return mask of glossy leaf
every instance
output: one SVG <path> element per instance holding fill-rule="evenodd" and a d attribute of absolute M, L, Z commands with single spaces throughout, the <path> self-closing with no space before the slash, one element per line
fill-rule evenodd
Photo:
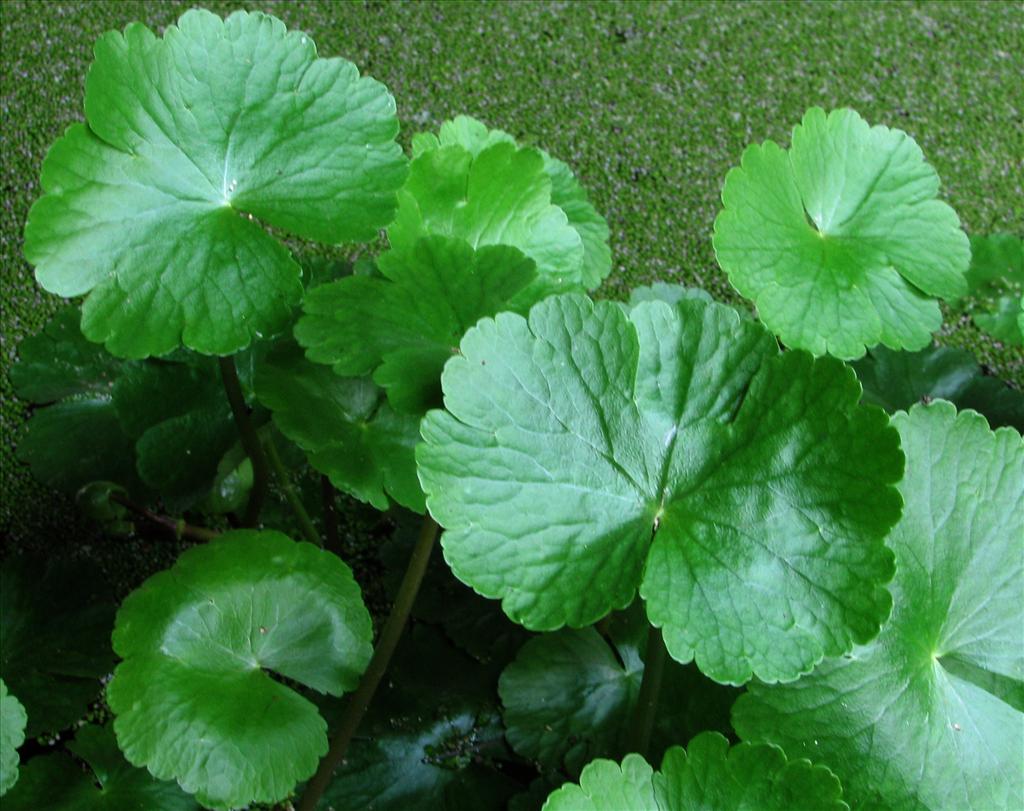
<path fill-rule="evenodd" d="M 4 811 L 193 811 L 199 808 L 194 800 L 173 783 L 158 781 L 143 769 L 134 768 L 126 762 L 117 747 L 113 732 L 107 727 L 91 725 L 81 728 L 67 748 L 90 767 L 87 774 L 68 754 L 56 753 L 33 758 L 24 768 L 22 780 L 4 801 Z"/>
<path fill-rule="evenodd" d="M 112 398 L 112 387 L 124 364 L 82 336 L 80 328 L 80 309 L 75 306 L 67 306 L 59 311 L 39 334 L 25 339 L 18 347 L 19 360 L 10 370 L 11 382 L 19 396 L 42 407 L 33 412 L 17 445 L 17 457 L 29 465 L 35 477 L 48 485 L 72 494 L 88 483 L 99 480 L 115 481 L 136 490 L 141 486 L 135 471 L 134 443 L 121 426 Z"/>
<path fill-rule="evenodd" d="M 403 641 L 355 741 L 330 786 L 320 807 L 361 811 L 405 811 L 419 808 L 434 811 L 503 811 L 516 786 L 498 767 L 507 754 L 495 699 L 493 682 L 487 683 L 473 661 L 452 647 L 439 632 L 426 626 L 413 627 Z"/>
<path fill-rule="evenodd" d="M 8 792 L 18 780 L 19 755 L 17 751 L 26 738 L 24 733 L 27 720 L 25 709 L 15 696 L 11 695 L 4 681 L 0 678 L 0 797 Z"/>
<path fill-rule="evenodd" d="M 1024 393 L 1007 385 L 997 378 L 984 375 L 976 360 L 967 351 L 946 347 L 930 347 L 915 353 L 897 352 L 877 346 L 853 365 L 864 390 L 862 401 L 880 406 L 890 413 L 907 409 L 916 403 L 940 399 L 951 401 L 961 409 L 970 408 L 984 415 L 992 427 L 1011 426 L 1020 431 L 1024 430 Z"/>
<path fill-rule="evenodd" d="M 644 669 L 641 653 L 648 626 L 641 613 L 630 611 L 640 622 L 622 621 L 616 614 L 609 626 L 610 641 L 593 628 L 567 629 L 529 639 L 502 674 L 499 684 L 508 739 L 514 750 L 548 769 L 564 769 L 574 777 L 588 760 L 620 754 L 628 724 L 634 712 Z M 661 752 L 674 743 L 708 729 L 729 730 L 728 713 L 737 691 L 706 680 L 693 666 L 668 661 L 665 668 L 650 752 Z"/>
<path fill-rule="evenodd" d="M 879 809 L 1016 809 L 1024 804 L 1021 764 L 1024 760 L 1024 506 L 1024 445 L 1019 434 L 1007 428 L 992 432 L 981 417 L 941 402 L 894 417 L 907 457 L 907 474 L 900 487 L 907 506 L 889 541 L 897 555 L 897 575 L 892 587 L 896 609 L 877 640 L 846 657 L 828 660 L 808 676 L 792 684 L 773 687 L 753 685 L 734 708 L 734 723 L 742 738 L 776 742 L 792 755 L 809 757 L 834 767 L 856 807 Z"/>
<path fill-rule="evenodd" d="M 579 785 L 568 784 L 552 793 L 543 807 L 544 811 L 685 811 L 698 808 L 708 811 L 735 811 L 739 809 L 756 809 L 760 811 L 839 811 L 849 808 L 842 800 L 842 789 L 836 777 L 827 769 L 804 760 L 788 761 L 781 750 L 773 746 L 742 744 L 730 749 L 727 739 L 715 733 L 703 733 L 692 740 L 687 748 L 674 747 L 667 752 L 657 773 L 640 755 L 628 754 L 620 764 L 607 760 L 595 760 L 583 770 Z"/>
<path fill-rule="evenodd" d="M 513 308 L 525 308 L 549 293 L 580 288 L 584 282 L 584 247 L 581 234 L 570 225 L 566 212 L 553 203 L 551 178 L 547 174 L 544 156 L 534 148 L 518 148 L 514 143 L 501 138 L 476 152 L 456 142 L 419 151 L 411 164 L 409 178 L 399 194 L 399 206 L 395 221 L 387 230 L 392 249 L 399 253 L 410 252 L 421 237 L 438 234 L 463 239 L 475 249 L 490 245 L 506 245 L 517 249 L 537 264 L 537 278 L 512 301 Z"/>
<path fill-rule="evenodd" d="M 327 476 L 335 487 L 382 510 L 389 506 L 389 498 L 410 509 L 423 512 L 423 495 L 416 477 L 414 451 L 418 439 L 416 418 L 395 413 L 384 401 L 383 392 L 367 379 L 338 377 L 329 367 L 307 361 L 297 346 L 289 342 L 276 347 L 258 368 L 255 383 L 257 399 L 273 412 L 274 423 L 282 433 L 305 451 L 312 467 Z"/>
<path fill-rule="evenodd" d="M 282 327 L 301 295 L 300 269 L 287 250 L 259 224 L 324 242 L 370 241 L 392 218 L 407 166 L 395 139 L 398 129 L 394 101 L 381 84 L 359 75 L 354 65 L 340 58 L 319 59 L 312 39 L 266 14 L 237 12 L 224 20 L 204 10 L 191 10 L 159 37 L 139 22 L 99 38 L 86 83 L 86 124 L 73 124 L 47 154 L 40 179 L 45 194 L 31 209 L 25 233 L 25 252 L 43 288 L 66 297 L 85 295 L 83 329 L 88 337 L 124 357 L 162 355 L 182 344 L 206 354 L 228 354 L 246 346 L 258 333 L 269 334 Z"/>
<path fill-rule="evenodd" d="M 755 674 L 767 681 L 793 679 L 821 660 L 874 637 L 892 606 L 883 585 L 892 575 L 892 556 L 881 541 L 899 515 L 900 499 L 892 484 L 900 478 L 903 464 L 896 434 L 880 410 L 856 406 L 860 391 L 851 370 L 838 362 L 795 352 L 783 354 L 760 324 L 743 321 L 730 308 L 693 300 L 639 304 L 628 316 L 620 306 L 571 295 L 550 298 L 532 308 L 528 319 L 508 313 L 481 322 L 462 339 L 461 355 L 449 361 L 442 378 L 447 411 L 427 414 L 417 458 L 430 512 L 447 529 L 441 541 L 454 574 L 485 596 L 500 598 L 509 617 L 533 630 L 582 627 L 631 602 L 639 586 L 651 623 L 663 628 L 668 649 L 679 662 L 694 660 L 713 679 L 738 685 Z"/>
<path fill-rule="evenodd" d="M 942 322 L 937 299 L 953 300 L 963 295 L 970 254 L 968 241 L 952 208 L 937 199 L 940 179 L 912 138 L 900 130 L 869 125 L 851 109 L 826 112 L 812 107 L 794 131 L 788 152 L 770 141 L 747 148 L 738 167 L 729 171 L 722 195 L 724 207 L 715 222 L 714 245 L 718 260 L 735 289 L 756 304 L 760 318 L 788 346 L 849 359 L 860 357 L 867 347 L 877 345 L 914 350 L 925 347 Z"/>
<path fill-rule="evenodd" d="M 298 782 L 311 776 L 327 747 L 326 725 L 311 702 L 264 670 L 322 692 L 338 695 L 354 688 L 371 655 L 372 624 L 350 570 L 340 559 L 311 545 L 296 543 L 278 532 L 235 531 L 184 553 L 173 568 L 149 579 L 126 599 L 118 614 L 112 643 L 122 659 L 107 690 L 119 746 L 133 765 L 145 765 L 158 779 L 173 779 L 205 805 L 219 809 L 284 799 Z"/>
<path fill-rule="evenodd" d="M 102 586 L 103 578 L 97 568 L 83 560 L 42 560 L 11 556 L 0 567 L 0 674 L 10 690 L 27 709 L 26 736 L 31 737 L 64 730 L 85 715 L 88 706 L 101 692 L 101 680 L 114 666 L 109 640 L 115 610 Z"/>
<path fill-rule="evenodd" d="M 447 359 L 457 351 L 463 332 L 481 318 L 505 309 L 509 301 L 536 277 L 535 264 L 516 249 L 506 246 L 486 246 L 474 251 L 465 241 L 434 235 L 417 241 L 407 252 L 387 252 L 377 261 L 382 276 L 351 276 L 315 289 L 307 296 L 294 334 L 310 360 L 331 365 L 336 373 L 343 376 L 373 375 L 375 381 L 385 389 L 392 407 L 403 412 L 418 414 L 440 404 L 440 374 Z"/>

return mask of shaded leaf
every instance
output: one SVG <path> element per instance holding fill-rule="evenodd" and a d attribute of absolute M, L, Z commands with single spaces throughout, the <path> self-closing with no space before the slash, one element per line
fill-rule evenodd
<path fill-rule="evenodd" d="M 27 721 L 25 709 L 15 696 L 10 694 L 4 681 L 0 678 L 0 796 L 4 795 L 17 783 L 19 775 L 19 760 L 18 749 L 25 740 L 25 728 Z"/>

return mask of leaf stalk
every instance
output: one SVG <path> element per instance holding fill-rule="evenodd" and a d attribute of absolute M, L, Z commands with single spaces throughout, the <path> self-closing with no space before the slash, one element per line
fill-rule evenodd
<path fill-rule="evenodd" d="M 647 757 L 658 705 L 667 652 L 665 647 L 661 628 L 650 626 L 645 656 L 645 665 L 637 703 L 626 738 L 626 753 L 635 752 Z"/>
<path fill-rule="evenodd" d="M 339 727 L 327 753 L 321 761 L 317 771 L 308 785 L 295 811 L 314 811 L 330 782 L 336 769 L 343 761 L 353 738 L 385 673 L 406 625 L 412 607 L 426 571 L 430 555 L 439 530 L 437 523 L 427 514 L 424 518 L 417 542 L 410 557 L 406 571 L 368 667 L 356 691 L 349 699 Z"/>
<path fill-rule="evenodd" d="M 269 483 L 269 468 L 260 440 L 251 419 L 238 376 L 234 356 L 220 356 L 218 360 L 225 391 L 238 429 L 243 448 L 250 459 L 253 470 L 253 484 L 242 523 L 246 527 L 253 527 L 257 526 Z"/>
<path fill-rule="evenodd" d="M 171 532 L 178 539 L 185 538 L 198 541 L 208 541 L 217 537 L 220 533 L 214 530 L 189 524 L 183 518 L 176 518 L 156 513 L 118 493 L 110 493 L 110 500 L 123 506 L 130 511 L 144 518 L 150 522 Z"/>
<path fill-rule="evenodd" d="M 304 535 L 309 542 L 322 547 L 324 543 L 290 480 L 289 473 L 282 461 L 272 438 L 264 444 L 265 452 L 279 483 Z"/>

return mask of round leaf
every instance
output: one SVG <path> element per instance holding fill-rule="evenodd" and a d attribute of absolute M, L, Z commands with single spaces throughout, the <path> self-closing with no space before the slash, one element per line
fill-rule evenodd
<path fill-rule="evenodd" d="M 18 780 L 18 772 L 19 756 L 17 751 L 25 739 L 25 728 L 27 721 L 25 709 L 15 696 L 11 695 L 4 681 L 0 678 L 0 796 L 4 795 Z"/>
<path fill-rule="evenodd" d="M 730 749 L 727 739 L 716 733 L 703 733 L 692 740 L 687 748 L 674 747 L 665 754 L 660 771 L 656 773 L 640 755 L 628 754 L 620 764 L 607 760 L 595 760 L 584 769 L 578 785 L 568 784 L 552 793 L 543 807 L 543 811 L 685 811 L 698 808 L 708 811 L 734 811 L 738 809 L 756 809 L 760 811 L 839 811 L 849 808 L 842 800 L 842 789 L 838 780 L 829 770 L 802 760 L 788 762 L 782 751 L 773 746 L 741 744 Z"/>
<path fill-rule="evenodd" d="M 967 351 L 946 347 L 930 347 L 915 353 L 894 351 L 878 346 L 853 366 L 864 388 L 862 401 L 880 406 L 890 413 L 909 408 L 916 403 L 940 399 L 950 400 L 959 408 L 971 408 L 984 415 L 993 427 L 1010 426 L 1024 431 L 1024 393 L 1007 385 L 997 378 L 985 376 L 976 360 Z"/>
<path fill-rule="evenodd" d="M 977 810 L 1024 806 L 1021 764 L 1024 760 L 1024 600 L 1024 445 L 1019 434 L 1005 427 L 993 433 L 980 416 L 941 402 L 894 417 L 907 457 L 907 473 L 900 487 L 906 503 L 905 514 L 889 538 L 898 560 L 893 616 L 873 643 L 846 657 L 826 661 L 812 674 L 788 686 L 752 686 L 734 707 L 734 723 L 742 738 L 779 743 L 789 752 L 829 764 L 841 776 L 849 798 L 863 808 L 894 809 L 949 808 Z"/>
<path fill-rule="evenodd" d="M 528 320 L 506 312 L 469 330 L 442 377 L 447 410 L 426 415 L 417 457 L 430 512 L 447 529 L 441 541 L 454 574 L 485 596 L 500 598 L 509 617 L 535 631 L 584 626 L 631 602 L 639 585 L 651 622 L 664 629 L 669 652 L 681 663 L 695 658 L 701 670 L 719 682 L 742 683 L 755 674 L 768 681 L 794 679 L 822 659 L 875 637 L 891 606 L 883 585 L 892 575 L 892 557 L 881 541 L 899 516 L 900 500 L 892 485 L 903 472 L 897 436 L 880 410 L 856 406 L 861 391 L 850 369 L 831 359 L 812 360 L 805 352 L 780 353 L 767 331 L 725 307 L 695 300 L 642 303 L 627 315 L 620 306 L 573 295 L 550 298 L 532 308 Z"/>
<path fill-rule="evenodd" d="M 463 332 L 482 318 L 505 309 L 509 300 L 535 278 L 535 264 L 516 249 L 506 246 L 486 246 L 474 251 L 465 241 L 434 235 L 420 240 L 407 253 L 389 252 L 379 259 L 378 265 L 383 277 L 351 276 L 312 290 L 303 303 L 304 314 L 295 327 L 295 337 L 306 348 L 309 360 L 331 365 L 340 376 L 356 376 L 374 373 L 374 380 L 386 389 L 390 404 L 399 411 L 421 414 L 431 407 L 440 405 L 440 374 L 447 359 L 457 351 Z"/>
<path fill-rule="evenodd" d="M 826 112 L 812 107 L 794 130 L 789 152 L 769 141 L 745 150 L 739 167 L 728 172 L 722 196 L 724 207 L 715 222 L 714 247 L 719 262 L 737 291 L 756 304 L 760 318 L 786 345 L 848 359 L 860 357 L 868 347 L 881 343 L 892 348 L 921 349 L 942 322 L 937 298 L 951 300 L 963 295 L 970 251 L 954 210 L 936 198 L 940 179 L 908 134 L 881 126 L 871 127 L 851 109 Z"/>
<path fill-rule="evenodd" d="M 4 811 L 135 811 L 195 811 L 198 807 L 194 800 L 173 783 L 158 781 L 144 770 L 135 768 L 126 762 L 117 747 L 113 732 L 107 727 L 89 725 L 80 729 L 68 748 L 91 768 L 87 774 L 68 754 L 58 753 L 32 758 L 24 768 L 18 786 L 4 800 Z"/>
<path fill-rule="evenodd" d="M 305 451 L 312 467 L 327 476 L 335 487 L 381 510 L 389 508 L 389 496 L 404 507 L 423 513 L 424 498 L 416 477 L 414 448 L 418 440 L 416 418 L 395 413 L 386 403 L 379 388 L 364 378 L 341 378 L 325 366 L 307 361 L 297 346 L 289 342 L 276 347 L 258 368 L 255 383 L 257 399 L 273 412 L 273 420 L 282 433 Z"/>
<path fill-rule="evenodd" d="M 396 137 L 395 103 L 385 88 L 342 59 L 319 59 L 309 37 L 262 13 L 237 12 L 224 20 L 206 11 L 191 10 L 159 38 L 139 22 L 99 38 L 86 83 L 86 125 L 74 124 L 48 153 L 40 178 L 45 194 L 31 209 L 25 233 L 25 252 L 45 290 L 69 297 L 88 294 L 83 309 L 83 331 L 125 358 L 161 355 L 183 344 L 206 354 L 229 354 L 247 345 L 255 335 L 281 329 L 301 295 L 300 269 L 287 250 L 258 223 L 324 242 L 369 241 L 391 220 L 407 169 Z"/>
<path fill-rule="evenodd" d="M 9 557 L 0 568 L 0 675 L 28 712 L 26 735 L 32 737 L 64 730 L 82 717 L 101 691 L 101 679 L 109 673 L 113 663 L 109 640 L 115 610 L 101 586 L 103 579 L 100 572 L 85 560 L 51 560 L 44 562 L 25 557 Z"/>
<path fill-rule="evenodd" d="M 311 776 L 327 747 L 326 725 L 313 704 L 264 670 L 319 691 L 338 695 L 354 688 L 371 655 L 372 626 L 351 571 L 340 559 L 309 544 L 296 543 L 278 532 L 235 531 L 184 553 L 172 569 L 153 576 L 127 598 L 119 611 L 113 637 L 114 651 L 123 658 L 107 690 L 118 742 L 130 763 L 146 766 L 159 779 L 174 779 L 201 802 L 217 809 L 284 799 L 298 782 Z"/>

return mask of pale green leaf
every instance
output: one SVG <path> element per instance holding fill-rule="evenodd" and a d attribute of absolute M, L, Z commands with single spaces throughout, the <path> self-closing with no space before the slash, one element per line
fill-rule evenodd
<path fill-rule="evenodd" d="M 970 240 L 972 256 L 967 276 L 968 296 L 957 303 L 957 310 L 969 313 L 980 328 L 999 341 L 1015 346 L 1024 345 L 1024 327 L 1020 326 L 1024 318 L 1024 241 L 1019 237 L 1009 234 L 996 234 L 988 236 L 972 236 Z"/>
<path fill-rule="evenodd" d="M 454 574 L 486 597 L 500 598 L 509 617 L 533 630 L 582 627 L 631 602 L 639 586 L 651 623 L 663 628 L 670 653 L 680 662 L 692 661 L 718 682 L 742 683 L 754 674 L 768 681 L 793 679 L 822 659 L 875 637 L 891 606 L 884 584 L 892 575 L 892 557 L 881 541 L 899 515 L 900 500 L 893 486 L 903 471 L 897 436 L 880 410 L 857 406 L 860 389 L 848 366 L 795 351 L 782 355 L 768 332 L 723 306 L 694 300 L 643 303 L 627 314 L 618 306 L 571 295 L 549 298 L 532 309 L 528 319 L 507 313 L 483 320 L 467 333 L 442 378 L 447 411 L 427 414 L 417 458 L 430 512 L 446 529 L 441 541 Z"/>
<path fill-rule="evenodd" d="M 789 152 L 769 141 L 745 150 L 740 166 L 729 171 L 722 195 L 724 207 L 715 221 L 714 247 L 719 262 L 737 291 L 756 304 L 760 318 L 788 346 L 849 359 L 860 357 L 866 348 L 880 343 L 895 349 L 921 349 L 942 323 L 937 299 L 953 300 L 965 293 L 970 250 L 954 209 L 937 199 L 939 178 L 911 137 L 899 130 L 869 125 L 852 110 L 825 111 L 812 107 L 794 130 Z"/>
<path fill-rule="evenodd" d="M 392 218 L 407 166 L 395 139 L 398 129 L 394 101 L 382 85 L 359 75 L 354 65 L 340 58 L 319 59 L 312 39 L 266 14 L 237 12 L 224 20 L 204 10 L 191 10 L 159 37 L 139 22 L 99 38 L 86 83 L 86 124 L 73 124 L 47 154 L 40 179 L 45 194 L 31 209 L 25 233 L 25 252 L 43 288 L 63 296 L 87 295 L 83 309 L 83 332 L 115 354 L 131 358 L 165 354 L 181 344 L 206 354 L 228 354 L 248 345 L 254 336 L 281 329 L 301 295 L 300 269 L 287 250 L 261 224 L 323 242 L 370 241 Z"/>
<path fill-rule="evenodd" d="M 958 414 L 950 403 L 938 402 L 894 417 L 907 457 L 907 472 L 900 488 L 906 503 L 905 514 L 888 539 L 897 556 L 893 615 L 876 640 L 848 656 L 823 662 L 813 673 L 790 685 L 753 685 L 734 707 L 734 723 L 742 738 L 782 744 L 788 753 L 828 764 L 839 776 L 851 801 L 864 809 L 1012 809 L 1024 807 L 1024 553 L 1024 445 L 1019 434 L 1008 427 L 992 432 L 981 417 L 970 411 Z"/>
<path fill-rule="evenodd" d="M 372 625 L 350 569 L 338 557 L 275 532 L 234 531 L 184 553 L 172 569 L 156 574 L 125 600 L 118 614 L 112 645 L 122 659 L 107 690 L 119 746 L 133 765 L 144 765 L 158 779 L 175 780 L 202 803 L 221 810 L 256 802 L 274 803 L 286 797 L 298 782 L 311 776 L 327 747 L 326 724 L 312 703 L 270 673 L 334 696 L 353 689 L 371 656 Z"/>

